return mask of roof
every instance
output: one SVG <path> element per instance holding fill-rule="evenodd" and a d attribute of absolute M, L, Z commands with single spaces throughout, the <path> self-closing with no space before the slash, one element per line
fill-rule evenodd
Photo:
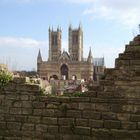
<path fill-rule="evenodd" d="M 65 60 L 66 59 L 67 60 L 71 59 L 70 58 L 69 54 L 65 51 L 64 50 L 59 59 L 62 60 L 60 59 Z"/>

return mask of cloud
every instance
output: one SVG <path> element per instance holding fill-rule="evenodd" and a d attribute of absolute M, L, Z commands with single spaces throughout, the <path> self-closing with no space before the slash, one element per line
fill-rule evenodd
<path fill-rule="evenodd" d="M 38 41 L 34 39 L 30 38 L 16 37 L 18 38 L 14 37 L 0 37 L 0 48 L 7 47 L 16 47 L 21 48 L 19 47 L 24 48 L 31 48 L 36 47 L 37 48 L 47 45 L 47 41 Z"/>
<path fill-rule="evenodd" d="M 47 41 L 39 41 L 31 38 L 17 37 L 0 37 L 0 63 L 4 63 L 8 65 L 10 69 L 15 70 L 31 70 L 32 68 L 36 68 L 36 59 L 38 54 L 38 50 L 40 49 L 45 58 L 46 58 L 47 55 L 48 43 Z"/>
<path fill-rule="evenodd" d="M 83 13 L 83 15 L 90 15 L 92 18 L 93 19 L 99 18 L 109 20 L 115 20 L 113 21 L 120 23 L 118 24 L 123 24 L 125 26 L 129 28 L 133 28 L 137 26 L 140 22 L 140 1 L 136 0 L 131 1 L 125 0 L 118 0 L 114 1 L 112 0 L 99 0 L 93 1 L 95 0 L 91 0 L 92 3 L 90 4 L 89 8 L 85 9 Z M 91 3 L 87 1 L 87 4 Z"/>

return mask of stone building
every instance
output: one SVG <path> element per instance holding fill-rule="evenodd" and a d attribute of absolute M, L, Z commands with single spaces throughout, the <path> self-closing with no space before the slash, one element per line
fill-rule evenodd
<path fill-rule="evenodd" d="M 62 32 L 60 28 L 56 28 L 58 29 L 54 31 L 52 28 L 52 31 L 49 27 L 49 50 L 48 55 L 49 53 L 48 61 L 43 61 L 42 58 L 40 50 L 39 51 L 37 59 L 37 70 L 40 77 L 48 80 L 53 77 L 53 78 L 58 79 L 93 79 L 94 69 L 93 62 L 93 58 L 91 49 L 89 50 L 89 54 L 87 59 L 83 58 L 83 33 L 82 28 L 79 24 L 79 26 L 77 29 L 73 29 L 71 25 L 70 25 L 68 30 L 68 52 L 64 51 L 62 51 L 62 42 L 61 44 L 62 39 L 61 34 L 62 36 Z"/>
<path fill-rule="evenodd" d="M 95 81 L 99 81 L 99 80 L 104 74 L 105 65 L 104 62 L 104 57 L 100 58 L 95 58 L 93 59 L 93 63 L 94 71 L 93 78 Z"/>

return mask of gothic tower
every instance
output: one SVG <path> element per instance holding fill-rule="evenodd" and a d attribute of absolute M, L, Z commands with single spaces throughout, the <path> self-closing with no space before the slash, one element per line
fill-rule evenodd
<path fill-rule="evenodd" d="M 69 50 L 70 56 L 73 61 L 82 61 L 83 59 L 83 33 L 81 25 L 80 24 L 78 29 L 72 29 L 72 27 L 70 24 L 69 29 Z"/>
<path fill-rule="evenodd" d="M 47 60 L 52 61 L 57 61 L 61 54 L 61 29 L 58 27 L 56 31 L 53 31 L 53 28 L 52 31 L 49 27 L 49 59 Z"/>
<path fill-rule="evenodd" d="M 38 75 L 40 72 L 40 67 L 43 61 L 42 58 L 40 50 L 40 48 L 38 53 L 37 60 L 37 69 Z"/>

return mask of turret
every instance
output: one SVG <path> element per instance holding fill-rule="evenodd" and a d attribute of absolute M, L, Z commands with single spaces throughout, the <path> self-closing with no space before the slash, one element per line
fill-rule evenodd
<path fill-rule="evenodd" d="M 57 61 L 59 58 L 61 54 L 61 36 L 62 32 L 61 34 L 61 28 L 58 26 L 56 30 L 52 30 L 54 29 L 50 30 L 49 28 L 49 56 L 48 61 Z"/>
<path fill-rule="evenodd" d="M 90 63 L 93 63 L 93 58 L 91 50 L 91 47 L 89 51 L 88 60 L 86 60 Z"/>
<path fill-rule="evenodd" d="M 37 63 L 41 63 L 42 62 L 42 58 L 41 53 L 39 48 L 39 50 L 37 59 Z"/>
<path fill-rule="evenodd" d="M 83 24 L 79 23 L 79 30 L 83 31 L 82 30 L 82 25 Z"/>
<path fill-rule="evenodd" d="M 82 61 L 83 59 L 83 34 L 82 29 L 80 23 L 79 26 L 77 29 L 73 29 L 71 25 L 69 25 L 69 50 L 70 56 L 72 61 Z"/>

